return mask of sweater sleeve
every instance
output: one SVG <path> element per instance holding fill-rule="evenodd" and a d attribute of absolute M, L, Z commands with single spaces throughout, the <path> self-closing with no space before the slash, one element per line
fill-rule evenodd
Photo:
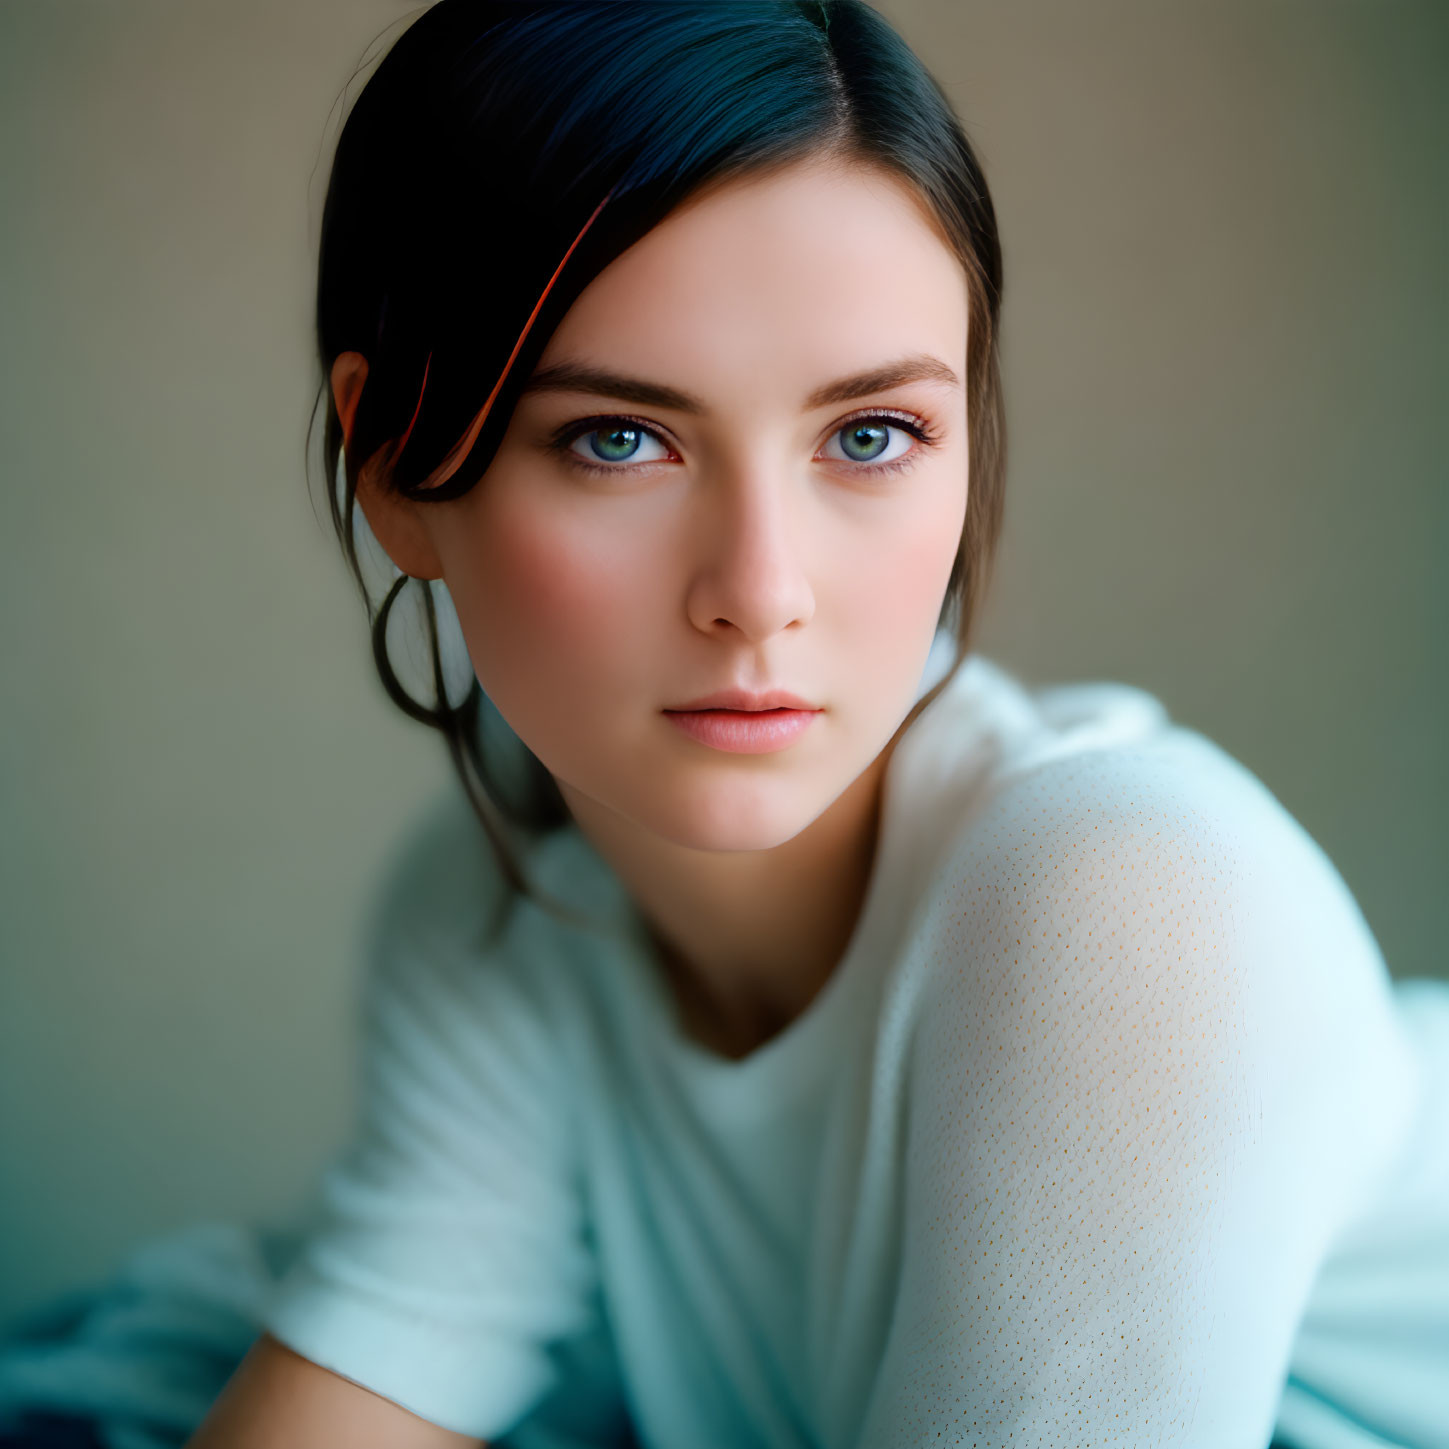
<path fill-rule="evenodd" d="M 294 1351 L 448 1429 L 492 1441 L 517 1422 L 555 1386 L 558 1371 L 549 1346 L 590 1329 L 596 1282 L 592 1252 L 585 1239 L 564 1053 L 551 1030 L 543 995 L 529 986 L 529 963 L 512 962 L 480 942 L 501 887 L 476 823 L 452 806 L 430 816 L 395 859 L 366 932 L 358 1109 L 351 1141 L 322 1177 L 304 1249 L 273 1290 L 262 1324 Z"/>
<path fill-rule="evenodd" d="M 1342 880 L 1316 844 L 1250 772 L 1189 730 L 1167 744 L 1088 752 L 1013 780 L 951 852 L 911 1039 L 901 1269 L 889 1336 L 857 1444 L 861 1449 L 1152 1446 L 1173 1449 L 1261 1449 L 1270 1439 L 1297 1323 L 1334 1235 L 1371 1201 L 1411 1123 L 1418 1081 L 1377 945 Z"/>

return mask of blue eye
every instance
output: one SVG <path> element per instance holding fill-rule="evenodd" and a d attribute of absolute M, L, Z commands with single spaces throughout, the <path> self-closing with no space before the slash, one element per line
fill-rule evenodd
<path fill-rule="evenodd" d="M 885 453 L 892 433 L 900 435 L 903 442 L 908 430 L 901 422 L 890 425 L 879 416 L 858 419 L 837 430 L 831 437 L 831 441 L 840 440 L 845 460 L 870 465 L 895 462 L 904 455 L 900 450 L 888 457 Z"/>
<path fill-rule="evenodd" d="M 597 427 L 585 432 L 576 433 L 567 441 L 568 451 L 587 466 L 595 466 L 599 463 L 620 464 L 660 461 L 660 458 L 641 457 L 639 452 L 642 441 L 647 438 L 658 441 L 657 436 L 647 429 L 627 419 L 606 419 L 613 426 Z M 583 442 L 590 452 L 584 453 L 576 452 L 573 447 L 574 442 Z"/>

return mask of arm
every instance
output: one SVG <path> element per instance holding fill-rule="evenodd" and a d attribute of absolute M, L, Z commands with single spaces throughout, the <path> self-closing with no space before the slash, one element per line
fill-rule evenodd
<path fill-rule="evenodd" d="M 1410 1118 L 1413 1076 L 1378 951 L 1348 892 L 1319 849 L 1263 787 L 1228 759 L 1200 773 L 1162 756 L 1093 757 L 1060 763 L 1016 784 L 953 859 L 913 1048 L 902 1267 L 891 1332 L 859 1444 L 864 1449 L 1081 1445 L 1186 1449 L 1259 1449 L 1268 1440 L 1298 1321 L 1330 1241 L 1384 1170 Z"/>
<path fill-rule="evenodd" d="M 185 1449 L 372 1449 L 463 1449 L 466 1445 L 487 1449 L 486 1441 L 452 1432 L 417 1416 L 389 1400 L 303 1358 L 264 1332 L 243 1360 Z"/>

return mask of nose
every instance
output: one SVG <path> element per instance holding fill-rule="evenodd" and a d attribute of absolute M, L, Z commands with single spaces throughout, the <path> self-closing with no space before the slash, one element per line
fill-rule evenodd
<path fill-rule="evenodd" d="M 690 576 L 687 611 L 693 625 L 706 634 L 736 634 L 755 644 L 790 626 L 809 622 L 816 605 L 801 544 L 803 524 L 801 497 L 785 470 L 758 463 L 719 471 L 701 487 L 699 513 L 695 521 L 698 563 Z"/>

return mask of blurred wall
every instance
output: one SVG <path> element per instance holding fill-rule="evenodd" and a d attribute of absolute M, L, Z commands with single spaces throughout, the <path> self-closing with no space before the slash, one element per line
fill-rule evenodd
<path fill-rule="evenodd" d="M 376 34 L 415 12 L 381 0 L 251 0 L 246 4 L 11 0 L 0 10 L 0 452 L 4 470 L 0 916 L 0 1317 L 109 1272 L 137 1241 L 195 1220 L 282 1213 L 305 1191 L 346 1126 L 357 927 L 365 896 L 401 827 L 451 777 L 439 741 L 395 712 L 374 680 L 360 603 L 303 480 L 304 437 L 316 386 L 308 330 L 317 220 L 342 87 Z M 1006 255 L 1005 345 L 1012 460 L 1005 544 L 981 648 L 1031 682 L 1112 677 L 1144 686 L 1253 769 L 1323 845 L 1355 892 L 1396 976 L 1449 973 L 1440 909 L 1449 854 L 1446 673 L 1449 339 L 1449 10 L 1437 0 L 1343 3 L 895 0 L 884 5 L 955 99 L 994 188 Z"/>

